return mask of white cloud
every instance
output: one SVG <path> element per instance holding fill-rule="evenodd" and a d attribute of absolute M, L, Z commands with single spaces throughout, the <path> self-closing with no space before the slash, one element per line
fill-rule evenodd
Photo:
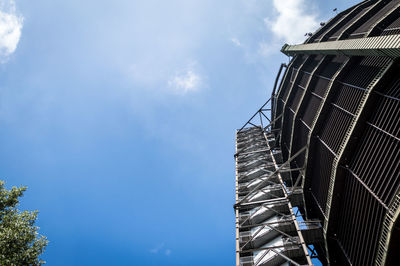
<path fill-rule="evenodd" d="M 17 14 L 14 0 L 0 0 L 0 61 L 1 63 L 5 62 L 8 58 L 16 49 L 21 36 L 21 32 L 23 25 L 23 17 Z"/>
<path fill-rule="evenodd" d="M 185 94 L 189 92 L 191 92 L 198 91 L 202 85 L 202 79 L 200 75 L 193 70 L 191 66 L 190 65 L 187 69 L 177 74 L 169 79 L 168 83 L 168 87 L 171 88 L 174 93 L 181 94 Z"/>
<path fill-rule="evenodd" d="M 273 5 L 278 13 L 277 17 L 273 19 L 268 18 L 264 19 L 264 21 L 268 28 L 273 32 L 275 36 L 291 44 L 299 43 L 303 42 L 306 38 L 304 33 L 312 32 L 320 26 L 317 19 L 317 15 L 314 9 L 310 5 L 303 0 L 273 0 Z"/>
<path fill-rule="evenodd" d="M 237 46 L 242 46 L 241 42 L 236 38 L 231 38 L 231 42 Z"/>

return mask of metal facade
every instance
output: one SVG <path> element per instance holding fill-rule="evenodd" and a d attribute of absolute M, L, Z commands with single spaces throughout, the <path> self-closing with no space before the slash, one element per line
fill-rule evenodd
<path fill-rule="evenodd" d="M 282 52 L 293 57 L 288 65 L 281 65 L 271 97 L 236 134 L 236 202 L 234 206 L 236 217 L 236 265 L 312 265 L 312 258 L 319 258 L 323 264 L 342 265 L 392 265 L 400 255 L 394 251 L 400 247 L 400 37 L 400 0 L 383 1 L 365 1 L 338 14 L 300 45 L 283 45 Z"/>

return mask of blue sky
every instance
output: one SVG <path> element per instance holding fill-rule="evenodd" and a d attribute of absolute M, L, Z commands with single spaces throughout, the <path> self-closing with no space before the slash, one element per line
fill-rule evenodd
<path fill-rule="evenodd" d="M 357 2 L 341 0 L 336 2 L 295 0 L 286 1 L 270 0 L 175 0 L 167 1 L 145 0 L 88 1 L 0 0 L 0 178 L 6 181 L 8 186 L 28 185 L 20 207 L 31 210 L 38 209 L 40 232 L 48 237 L 50 242 L 43 257 L 49 265 L 233 265 L 235 257 L 234 214 L 234 133 L 269 96 L 280 63 L 288 59 L 278 52 L 283 43 L 301 42 L 305 33 L 316 29 L 321 21 L 331 17 L 333 7 L 341 10 Z"/>

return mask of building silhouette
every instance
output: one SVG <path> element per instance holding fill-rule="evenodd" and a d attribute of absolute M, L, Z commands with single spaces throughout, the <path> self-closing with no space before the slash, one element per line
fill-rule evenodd
<path fill-rule="evenodd" d="M 281 51 L 292 58 L 288 65 L 281 64 L 271 97 L 236 134 L 236 202 L 234 206 L 236 218 L 236 265 L 312 265 L 318 258 L 323 264 L 340 265 L 398 265 L 400 260 L 400 48 L 400 0 L 393 1 L 364 1 L 340 13 L 326 22 L 303 43 L 298 45 L 284 45 Z"/>

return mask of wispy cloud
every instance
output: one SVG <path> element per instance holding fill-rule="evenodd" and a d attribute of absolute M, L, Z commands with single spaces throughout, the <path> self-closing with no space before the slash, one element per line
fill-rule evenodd
<path fill-rule="evenodd" d="M 236 38 L 231 38 L 231 42 L 237 46 L 242 46 L 241 42 Z"/>
<path fill-rule="evenodd" d="M 319 25 L 317 18 L 318 16 L 317 12 L 307 3 L 303 0 L 288 0 L 284 1 L 280 0 L 273 0 L 273 5 L 278 14 L 274 19 L 266 18 L 264 20 L 265 23 L 275 36 L 282 40 L 291 44 L 300 43 L 305 40 L 305 33 L 314 31 Z"/>
<path fill-rule="evenodd" d="M 0 63 L 6 62 L 9 57 L 16 49 L 21 36 L 21 32 L 23 25 L 23 16 L 18 14 L 16 10 L 15 1 L 13 0 L 0 0 Z"/>
<path fill-rule="evenodd" d="M 150 253 L 157 254 L 162 250 L 165 245 L 166 244 L 162 243 L 158 245 L 154 248 L 152 249 L 150 249 Z"/>
<path fill-rule="evenodd" d="M 168 86 L 172 91 L 173 92 L 179 94 L 186 94 L 190 92 L 198 91 L 201 87 L 203 82 L 202 78 L 193 68 L 194 63 L 182 71 L 171 77 L 168 82 Z"/>
<path fill-rule="evenodd" d="M 165 248 L 165 244 L 163 243 L 160 244 L 154 248 L 152 249 L 150 249 L 150 253 L 154 254 L 158 254 L 162 253 L 166 255 L 167 256 L 171 255 L 172 252 L 171 249 L 167 248 Z"/>

